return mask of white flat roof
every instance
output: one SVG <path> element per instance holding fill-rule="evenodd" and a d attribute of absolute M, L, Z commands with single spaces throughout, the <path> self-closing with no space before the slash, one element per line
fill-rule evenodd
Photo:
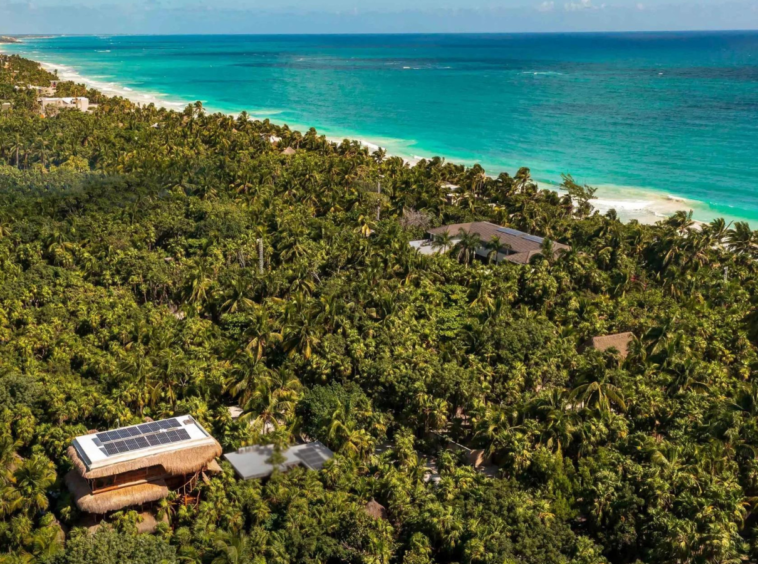
<path fill-rule="evenodd" d="M 410 241 L 409 245 L 423 255 L 436 255 L 448 250 L 438 246 L 434 246 L 432 240 L 426 239 Z M 451 239 L 451 248 L 457 243 L 458 239 Z"/>
<path fill-rule="evenodd" d="M 259 445 L 241 448 L 235 452 L 225 454 L 224 458 L 231 463 L 238 475 L 244 480 L 269 477 L 274 471 L 274 467 L 269 461 L 274 452 L 274 447 L 270 445 Z M 295 466 L 301 465 L 310 470 L 321 470 L 324 464 L 334 456 L 333 452 L 318 441 L 291 447 L 281 452 L 284 458 L 283 462 L 278 467 L 281 471 L 285 471 Z"/>
<path fill-rule="evenodd" d="M 84 97 L 42 97 L 38 100 L 41 102 L 61 102 L 70 104 L 79 101 L 88 101 L 88 99 Z"/>
<path fill-rule="evenodd" d="M 90 470 L 149 456 L 206 445 L 213 445 L 216 441 L 205 429 L 190 416 L 186 415 L 149 423 L 139 424 L 108 431 L 79 436 L 73 440 L 73 445 L 81 459 Z"/>

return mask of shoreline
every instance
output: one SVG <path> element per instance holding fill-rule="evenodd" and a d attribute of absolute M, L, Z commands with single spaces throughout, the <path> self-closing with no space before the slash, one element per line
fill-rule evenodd
<path fill-rule="evenodd" d="M 593 208 L 603 215 L 613 208 L 623 222 L 637 221 L 644 224 L 653 224 L 666 218 L 679 211 L 692 211 L 696 223 L 703 224 L 717 217 L 723 217 L 729 222 L 750 220 L 709 210 L 709 204 L 652 188 L 596 183 L 591 183 L 597 190 L 595 199 L 591 201 Z M 169 110 L 180 110 L 196 101 L 164 93 L 128 87 L 118 81 L 110 81 L 105 77 L 89 77 L 80 73 L 75 67 L 67 64 L 39 60 L 33 51 L 23 55 L 39 63 L 44 69 L 57 74 L 64 81 L 71 81 L 99 91 L 106 96 L 124 98 L 134 103 L 144 105 L 151 104 Z M 409 154 L 356 133 L 341 134 L 334 132 L 324 132 L 325 128 L 276 119 L 277 111 L 261 109 L 247 112 L 253 120 L 268 120 L 279 126 L 287 125 L 290 129 L 304 132 L 314 126 L 327 140 L 339 144 L 346 138 L 355 141 L 372 152 L 380 148 L 385 150 L 388 156 L 397 156 L 404 160 L 409 166 L 413 166 L 423 159 L 428 159 L 433 157 Z M 534 178 L 539 187 L 565 194 L 557 182 L 541 178 L 537 173 Z M 220 108 L 201 100 L 208 111 L 234 116 L 240 113 Z M 491 176 L 496 176 L 504 167 L 478 162 Z M 449 162 L 470 166 L 477 163 L 463 159 L 437 155 Z M 397 144 L 410 143 L 414 141 L 400 139 L 394 140 Z M 5 51 L 1 43 L 0 52 Z"/>

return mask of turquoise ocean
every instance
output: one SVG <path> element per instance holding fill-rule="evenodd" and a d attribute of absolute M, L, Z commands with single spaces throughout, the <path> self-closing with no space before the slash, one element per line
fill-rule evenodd
<path fill-rule="evenodd" d="M 247 111 L 251 116 L 302 129 L 314 127 L 327 136 L 355 138 L 411 160 L 438 155 L 463 164 L 481 163 L 490 175 L 527 165 L 536 179 L 547 184 L 560 182 L 561 173 L 571 173 L 577 181 L 599 187 L 597 209 L 615 208 L 623 218 L 651 222 L 678 209 L 693 209 L 696 219 L 707 221 L 717 216 L 758 224 L 758 32 L 696 33 L 447 35 L 247 36 L 93 36 L 26 38 L 21 44 L 1 46 L 5 52 L 15 52 L 56 67 L 61 77 L 88 83 L 109 93 L 177 108 L 199 99 L 208 109 L 232 113 Z"/>

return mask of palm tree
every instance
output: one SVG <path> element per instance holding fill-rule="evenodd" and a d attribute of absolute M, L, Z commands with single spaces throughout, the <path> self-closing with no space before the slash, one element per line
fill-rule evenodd
<path fill-rule="evenodd" d="M 314 347 L 320 343 L 321 339 L 321 332 L 322 328 L 314 324 L 311 312 L 302 312 L 298 319 L 286 325 L 283 334 L 283 347 L 285 351 L 291 355 L 298 351 L 308 361 L 311 357 Z"/>
<path fill-rule="evenodd" d="M 747 222 L 736 222 L 733 228 L 728 230 L 726 240 L 730 249 L 738 254 L 751 254 L 756 250 L 755 236 Z"/>
<path fill-rule="evenodd" d="M 423 393 L 417 394 L 416 402 L 419 408 L 424 421 L 424 430 L 426 431 L 443 429 L 447 422 L 447 413 L 449 409 L 448 403 L 442 398 L 436 398 L 429 394 Z"/>
<path fill-rule="evenodd" d="M 488 259 L 490 263 L 497 261 L 501 252 L 508 252 L 511 250 L 511 246 L 507 243 L 503 243 L 497 235 L 493 235 L 490 239 L 485 245 L 485 247 L 488 251 Z"/>
<path fill-rule="evenodd" d="M 691 231 L 694 221 L 692 218 L 693 214 L 692 210 L 687 211 L 680 210 L 673 214 L 670 218 L 666 219 L 663 223 L 668 226 L 671 227 L 681 236 L 685 235 Z"/>
<path fill-rule="evenodd" d="M 572 441 L 577 427 L 577 416 L 574 411 L 567 409 L 565 392 L 555 389 L 535 400 L 528 408 L 539 417 L 544 419 L 540 436 L 540 442 L 544 443 L 546 447 L 558 453 L 562 453 Z"/>
<path fill-rule="evenodd" d="M 569 400 L 579 402 L 579 407 L 597 407 L 602 413 L 610 413 L 613 405 L 614 406 L 625 412 L 626 406 L 621 390 L 609 382 L 609 376 L 604 371 L 600 377 L 593 377 L 575 387 L 569 394 Z"/>
<path fill-rule="evenodd" d="M 220 531 L 215 534 L 214 541 L 214 547 L 218 555 L 212 560 L 212 564 L 247 564 L 251 562 L 251 558 L 249 542 L 249 538 L 246 533 L 242 532 L 238 533 L 233 533 L 225 531 Z"/>
<path fill-rule="evenodd" d="M 461 229 L 459 232 L 459 240 L 455 247 L 458 251 L 457 259 L 465 264 L 469 265 L 476 255 L 477 250 L 483 247 L 480 236 L 476 233 L 467 232 Z"/>
<path fill-rule="evenodd" d="M 52 523 L 39 529 L 34 533 L 32 543 L 33 553 L 35 557 L 41 561 L 46 562 L 53 561 L 54 557 L 62 552 L 64 547 L 63 539 L 66 537 L 58 524 Z"/>
<path fill-rule="evenodd" d="M 708 233 L 714 243 L 719 244 L 727 237 L 730 226 L 731 228 L 731 223 L 727 224 L 723 218 L 716 218 L 707 227 Z"/>
<path fill-rule="evenodd" d="M 523 437 L 524 426 L 519 423 L 520 414 L 516 408 L 495 407 L 486 409 L 483 417 L 476 424 L 477 429 L 475 435 L 479 440 L 483 440 L 488 444 L 487 449 L 488 454 L 492 455 L 507 446 L 511 446 L 513 442 L 519 442 Z"/>
<path fill-rule="evenodd" d="M 255 309 L 248 327 L 244 334 L 247 341 L 246 349 L 255 352 L 257 361 L 262 358 L 268 347 L 274 343 L 282 341 L 282 334 L 275 330 L 268 313 L 265 308 L 260 306 Z"/>
<path fill-rule="evenodd" d="M 294 416 L 294 411 L 301 394 L 302 383 L 283 367 L 275 371 L 269 370 L 258 378 L 254 389 L 245 391 L 244 395 L 247 399 L 243 407 L 243 413 L 239 419 L 245 421 L 252 420 L 251 426 L 263 435 L 286 425 Z"/>
<path fill-rule="evenodd" d="M 440 249 L 442 253 L 446 253 L 448 251 L 453 247 L 454 243 L 454 239 L 447 230 L 444 232 L 433 237 L 431 245 L 433 249 Z"/>
<path fill-rule="evenodd" d="M 229 289 L 225 294 L 226 299 L 221 306 L 222 311 L 232 314 L 252 308 L 254 304 L 253 300 L 249 298 L 251 291 L 251 284 L 243 278 L 236 278 Z"/>
<path fill-rule="evenodd" d="M 550 238 L 544 238 L 540 250 L 540 254 L 547 263 L 552 265 L 555 262 L 556 254 L 553 242 Z"/>
<path fill-rule="evenodd" d="M 27 512 L 32 513 L 48 509 L 49 502 L 47 492 L 55 482 L 56 476 L 54 466 L 50 460 L 41 455 L 36 455 L 24 461 L 13 474 L 13 481 L 16 490 L 24 501 L 24 505 Z"/>
<path fill-rule="evenodd" d="M 203 263 L 191 271 L 187 283 L 187 298 L 190 303 L 204 304 L 208 299 L 210 290 L 213 283 L 209 269 Z"/>
<path fill-rule="evenodd" d="M 531 176 L 530 169 L 525 167 L 521 167 L 517 172 L 514 178 L 513 185 L 516 193 L 524 193 L 526 189 L 532 182 Z"/>

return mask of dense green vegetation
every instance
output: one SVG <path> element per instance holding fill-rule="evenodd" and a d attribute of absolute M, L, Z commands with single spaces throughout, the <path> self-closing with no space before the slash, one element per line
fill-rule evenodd
<path fill-rule="evenodd" d="M 572 563 L 733 563 L 758 560 L 758 410 L 755 236 L 746 225 L 715 222 L 698 230 L 684 213 L 649 227 L 591 213 L 591 190 L 565 179 L 571 197 L 537 189 L 527 169 L 490 179 L 483 170 L 432 160 L 413 166 L 347 141 L 335 146 L 312 130 L 304 135 L 266 122 L 205 113 L 198 104 L 178 113 L 87 93 L 100 106 L 93 115 L 70 111 L 41 118 L 31 92 L 13 90 L 13 84 L 46 84 L 52 77 L 28 60 L 0 56 L 0 98 L 13 104 L 0 118 L 0 561 L 61 563 L 160 562 Z M 228 450 L 257 442 L 289 443 L 302 434 L 322 440 L 340 454 L 325 471 L 277 474 L 267 483 L 237 481 L 230 469 L 200 485 L 198 507 L 161 502 L 162 523 L 153 535 L 135 535 L 136 512 L 120 512 L 94 536 L 75 526 L 79 518 L 61 478 L 71 467 L 63 452 L 73 437 L 87 431 L 191 412 Z M 545 251 L 528 265 L 472 263 L 456 248 L 448 256 L 422 257 L 407 246 L 425 227 L 484 219 L 550 237 L 573 248 L 558 258 Z M 499 468 L 498 478 L 486 477 L 443 448 L 436 432 L 489 453 Z M 628 358 L 579 347 L 588 337 L 623 331 L 636 333 Z M 363 508 L 373 497 L 387 509 L 387 520 L 373 519 Z M 425 456 L 437 456 L 440 482 L 426 481 Z M 461 197 L 450 204 L 442 182 L 459 183 Z M 243 420 L 231 421 L 226 406 L 243 405 Z M 84 87 L 64 83 L 58 92 L 82 94 Z M 263 272 L 258 271 L 258 239 L 264 250 Z"/>

